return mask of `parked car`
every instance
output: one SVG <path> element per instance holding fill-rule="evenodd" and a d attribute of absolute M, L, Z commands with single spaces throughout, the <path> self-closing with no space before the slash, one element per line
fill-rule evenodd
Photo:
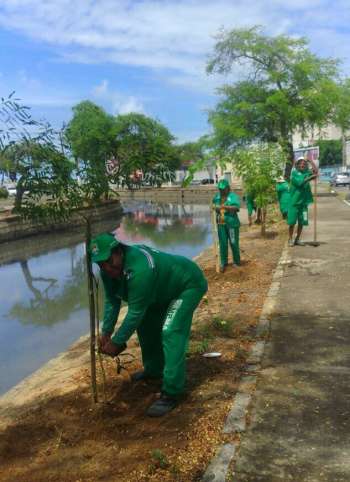
<path fill-rule="evenodd" d="M 201 183 L 201 181 L 199 180 L 192 180 L 190 184 L 192 186 L 200 185 Z"/>
<path fill-rule="evenodd" d="M 336 187 L 339 186 L 350 186 L 350 172 L 345 172 L 341 173 L 338 173 L 331 178 L 330 184 Z"/>
<path fill-rule="evenodd" d="M 5 186 L 8 192 L 9 196 L 15 196 L 16 194 L 16 184 L 12 183 L 7 183 L 9 184 L 4 184 L 4 188 Z"/>
<path fill-rule="evenodd" d="M 201 182 L 202 185 L 210 184 L 214 184 L 214 179 L 208 178 L 206 179 L 202 179 Z"/>

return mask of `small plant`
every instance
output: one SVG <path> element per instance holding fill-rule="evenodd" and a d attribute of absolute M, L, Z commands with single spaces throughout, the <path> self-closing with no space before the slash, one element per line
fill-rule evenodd
<path fill-rule="evenodd" d="M 208 352 L 210 347 L 210 343 L 208 338 L 204 338 L 203 340 L 197 341 L 193 341 L 190 347 L 190 353 L 193 354 L 202 354 Z"/>
<path fill-rule="evenodd" d="M 6 187 L 0 187 L 0 199 L 7 199 L 9 195 L 8 190 L 7 191 Z"/>
<path fill-rule="evenodd" d="M 152 458 L 157 466 L 163 469 L 167 468 L 169 465 L 169 463 L 165 454 L 159 449 L 154 449 L 151 454 Z"/>
<path fill-rule="evenodd" d="M 219 334 L 223 336 L 230 337 L 233 335 L 232 330 L 233 332 L 234 320 L 230 319 L 223 320 L 225 319 L 223 319 L 218 317 L 214 317 L 211 324 L 214 331 Z"/>

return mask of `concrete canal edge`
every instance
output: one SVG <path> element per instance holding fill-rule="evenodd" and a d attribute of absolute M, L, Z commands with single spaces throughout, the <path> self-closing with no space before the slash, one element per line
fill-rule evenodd
<path fill-rule="evenodd" d="M 56 232 L 62 232 L 79 228 L 85 225 L 84 215 L 90 217 L 93 223 L 112 216 L 121 216 L 122 212 L 122 207 L 119 199 L 108 201 L 96 207 L 84 207 L 73 213 L 70 219 L 64 222 L 52 223 L 35 223 L 28 220 L 23 220 L 19 215 L 11 214 L 10 211 L 0 213 L 0 243 L 14 241 L 20 239 L 26 238 L 41 234 Z"/>
<path fill-rule="evenodd" d="M 238 389 L 233 399 L 232 404 L 224 425 L 222 433 L 233 437 L 241 435 L 247 430 L 247 416 L 257 384 L 258 374 L 261 368 L 261 363 L 265 348 L 266 343 L 266 339 L 270 331 L 270 320 L 275 309 L 277 297 L 280 287 L 280 281 L 284 272 L 284 267 L 289 263 L 289 253 L 287 244 L 286 243 L 273 275 L 271 285 L 264 303 L 257 327 L 256 332 L 256 341 L 252 344 L 247 361 L 246 370 L 246 374 L 239 383 Z M 240 445 L 238 436 L 231 442 L 225 442 L 218 448 L 216 454 L 208 466 L 201 480 L 203 482 L 225 482 L 230 468 L 234 462 Z"/>

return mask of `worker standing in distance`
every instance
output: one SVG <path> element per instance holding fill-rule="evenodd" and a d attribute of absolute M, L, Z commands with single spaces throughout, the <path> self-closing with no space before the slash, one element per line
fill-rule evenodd
<path fill-rule="evenodd" d="M 297 245 L 301 246 L 305 244 L 300 241 L 300 239 L 303 227 L 308 225 L 308 205 L 313 202 L 313 198 L 310 185 L 310 181 L 316 178 L 318 174 L 317 166 L 311 161 L 312 171 L 308 168 L 307 163 L 304 157 L 299 157 L 296 162 L 295 168 L 292 169 L 290 181 L 290 200 L 288 208 L 287 223 L 289 226 L 289 236 L 288 245 L 291 246 Z M 294 228 L 298 222 L 297 233 L 294 241 L 293 238 Z"/>
<path fill-rule="evenodd" d="M 280 211 L 284 220 L 287 218 L 289 204 L 290 202 L 290 198 L 289 185 L 285 178 L 282 176 L 277 179 L 276 185 L 276 189 L 278 200 Z"/>
<path fill-rule="evenodd" d="M 240 224 L 238 213 L 240 209 L 240 199 L 235 193 L 230 190 L 230 185 L 226 179 L 221 179 L 218 184 L 218 188 L 219 192 L 213 197 L 213 207 L 216 211 L 216 217 L 218 232 L 220 256 L 220 272 L 224 272 L 226 267 L 228 264 L 228 244 L 230 244 L 233 258 L 233 264 L 239 266 L 241 262 L 240 259 L 239 236 Z"/>

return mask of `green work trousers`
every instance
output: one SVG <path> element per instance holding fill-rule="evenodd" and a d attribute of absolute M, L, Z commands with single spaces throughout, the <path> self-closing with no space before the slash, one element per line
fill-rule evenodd
<path fill-rule="evenodd" d="M 167 306 L 157 305 L 150 306 L 137 330 L 145 373 L 151 377 L 163 377 L 162 392 L 174 397 L 178 397 L 184 392 L 186 377 L 186 353 L 188 345 L 193 314 L 201 299 L 207 290 L 207 285 L 204 279 L 202 286 L 185 290 Z"/>
<path fill-rule="evenodd" d="M 228 264 L 228 244 L 230 244 L 231 249 L 234 263 L 237 265 L 240 265 L 240 260 L 239 237 L 239 227 L 232 227 L 227 224 L 218 224 L 218 234 L 220 250 L 220 263 L 222 267 Z"/>

